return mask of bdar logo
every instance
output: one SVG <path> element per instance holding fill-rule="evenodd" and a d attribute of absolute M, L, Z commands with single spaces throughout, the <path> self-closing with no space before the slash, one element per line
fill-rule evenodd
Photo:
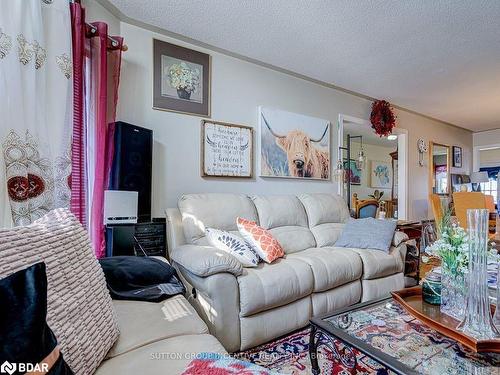
<path fill-rule="evenodd" d="M 7 373 L 10 375 L 12 375 L 16 370 L 16 365 L 15 363 L 11 363 L 7 361 L 5 361 L 0 367 L 0 372 L 3 373 Z"/>

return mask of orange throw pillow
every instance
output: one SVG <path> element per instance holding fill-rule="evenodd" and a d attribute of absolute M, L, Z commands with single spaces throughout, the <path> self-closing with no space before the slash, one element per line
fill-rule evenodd
<path fill-rule="evenodd" d="M 251 245 L 253 249 L 266 263 L 270 263 L 279 258 L 284 256 L 284 250 L 276 239 L 272 235 L 269 231 L 257 225 L 255 222 L 237 217 L 237 223 L 238 229 L 243 238 Z"/>

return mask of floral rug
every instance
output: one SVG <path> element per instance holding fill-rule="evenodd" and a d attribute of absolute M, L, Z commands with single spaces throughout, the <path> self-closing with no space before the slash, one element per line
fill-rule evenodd
<path fill-rule="evenodd" d="M 247 361 L 266 368 L 277 373 L 295 375 L 312 374 L 308 351 L 309 347 L 309 329 L 304 329 L 272 342 L 234 355 L 236 358 Z M 355 370 L 346 369 L 336 361 L 331 351 L 326 346 L 320 346 L 318 350 L 319 362 L 322 375 L 338 374 L 342 375 L 363 374 L 387 374 L 386 370 L 382 368 L 379 364 L 368 357 L 356 351 L 357 359 L 357 365 Z"/>

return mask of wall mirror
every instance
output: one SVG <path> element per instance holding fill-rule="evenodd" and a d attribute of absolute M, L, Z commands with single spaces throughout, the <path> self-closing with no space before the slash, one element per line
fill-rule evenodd
<path fill-rule="evenodd" d="M 350 208 L 354 217 L 365 217 L 360 208 L 375 201 L 377 208 L 375 215 L 379 215 L 379 211 L 384 211 L 385 218 L 407 220 L 407 130 L 396 128 L 389 137 L 381 137 L 374 133 L 369 121 L 341 114 L 340 113 L 338 125 L 338 149 L 337 166 L 333 174 L 338 184 L 338 194 L 343 196 Z M 369 215 L 373 217 L 373 212 Z"/>
<path fill-rule="evenodd" d="M 430 142 L 429 153 L 430 162 L 429 163 L 429 181 L 430 187 L 429 189 L 432 193 L 440 195 L 450 195 L 450 175 L 451 159 L 450 146 L 432 142 Z"/>

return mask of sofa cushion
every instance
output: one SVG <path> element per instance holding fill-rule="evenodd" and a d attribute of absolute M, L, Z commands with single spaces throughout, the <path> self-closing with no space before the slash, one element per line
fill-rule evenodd
<path fill-rule="evenodd" d="M 382 220 L 373 218 L 353 219 L 351 218 L 345 225 L 341 235 L 335 244 L 336 247 L 347 247 L 365 249 L 376 249 L 387 253 L 392 243 L 397 223 L 395 220 Z"/>
<path fill-rule="evenodd" d="M 5 277 L 23 268 L 42 261 L 46 264 L 48 286 L 47 305 L 47 322 L 56 336 L 66 362 L 76 374 L 90 374 L 94 372 L 115 342 L 119 335 L 115 314 L 103 272 L 94 254 L 86 231 L 76 218 L 66 209 L 55 209 L 31 225 L 9 229 L 0 229 L 0 277 Z"/>
<path fill-rule="evenodd" d="M 361 278 L 362 272 L 362 264 L 360 256 L 355 252 L 348 249 L 332 248 L 327 247 L 325 248 L 311 248 L 288 256 L 289 259 L 298 259 L 308 264 L 312 270 L 314 281 L 314 292 L 320 292 L 325 291 Z"/>
<path fill-rule="evenodd" d="M 181 213 L 184 233 L 186 242 L 203 245 L 207 244 L 205 237 L 205 231 L 208 227 L 237 233 L 236 217 L 240 216 L 253 221 L 258 221 L 254 204 L 245 194 L 232 194 L 208 193 L 206 194 L 191 194 L 182 196 L 178 203 Z"/>
<path fill-rule="evenodd" d="M 350 248 L 350 250 L 355 251 L 361 258 L 363 265 L 363 274 L 362 279 L 373 279 L 391 275 L 404 271 L 404 263 L 400 249 L 401 248 L 391 247 L 388 254 L 379 250 L 365 249 Z M 342 248 L 334 248 L 338 250 Z"/>
<path fill-rule="evenodd" d="M 113 303 L 117 316 L 120 335 L 115 344 L 108 353 L 107 357 L 111 358 L 148 344 L 168 338 L 182 335 L 199 334 L 208 333 L 208 328 L 201 318 L 197 314 L 195 310 L 183 296 L 179 295 L 158 303 L 114 300 Z"/>
<path fill-rule="evenodd" d="M 206 237 L 210 245 L 220 250 L 227 252 L 233 256 L 241 263 L 243 267 L 256 267 L 260 261 L 259 257 L 248 242 L 239 236 L 234 235 L 228 232 L 211 228 L 207 228 L 206 233 Z"/>
<path fill-rule="evenodd" d="M 292 195 L 263 195 L 251 197 L 254 203 L 258 214 L 260 226 L 270 231 L 275 238 L 279 241 L 284 250 L 288 254 L 316 246 L 316 242 L 312 233 L 308 227 L 308 222 L 306 213 L 304 207 L 297 197 Z"/>
<path fill-rule="evenodd" d="M 326 223 L 345 223 L 350 217 L 348 208 L 346 203 L 341 195 L 324 193 L 316 193 L 312 194 L 302 194 L 298 197 L 304 206 L 306 211 L 310 229 L 318 225 Z"/>
<path fill-rule="evenodd" d="M 240 299 L 240 316 L 247 316 L 290 303 L 310 294 L 313 289 L 313 276 L 309 265 L 302 261 L 296 259 L 282 258 L 277 260 L 272 264 L 261 263 L 257 268 L 245 268 L 243 272 L 237 279 L 239 285 Z"/>
<path fill-rule="evenodd" d="M 169 338 L 146 345 L 119 356 L 104 361 L 94 374 L 97 375 L 138 374 L 150 375 L 148 374 L 181 374 L 194 357 L 199 353 L 204 352 L 211 352 L 223 354 L 227 353 L 215 337 L 208 334 L 186 335 Z"/>
<path fill-rule="evenodd" d="M 317 247 L 332 246 L 338 238 L 343 228 L 344 223 L 348 220 L 350 216 L 346 201 L 340 196 L 335 194 L 319 193 L 314 194 L 303 194 L 298 197 L 304 206 L 307 214 L 309 227 L 315 238 Z"/>
<path fill-rule="evenodd" d="M 284 251 L 278 240 L 267 230 L 261 227 L 254 222 L 238 217 L 237 220 L 238 229 L 243 237 L 251 247 L 259 256 L 264 262 L 271 263 L 277 259 L 284 256 Z"/>
<path fill-rule="evenodd" d="M 334 246 L 334 245 L 340 236 L 342 232 L 345 225 L 344 223 L 324 223 L 318 225 L 311 229 L 317 243 L 317 247 L 321 247 Z"/>

